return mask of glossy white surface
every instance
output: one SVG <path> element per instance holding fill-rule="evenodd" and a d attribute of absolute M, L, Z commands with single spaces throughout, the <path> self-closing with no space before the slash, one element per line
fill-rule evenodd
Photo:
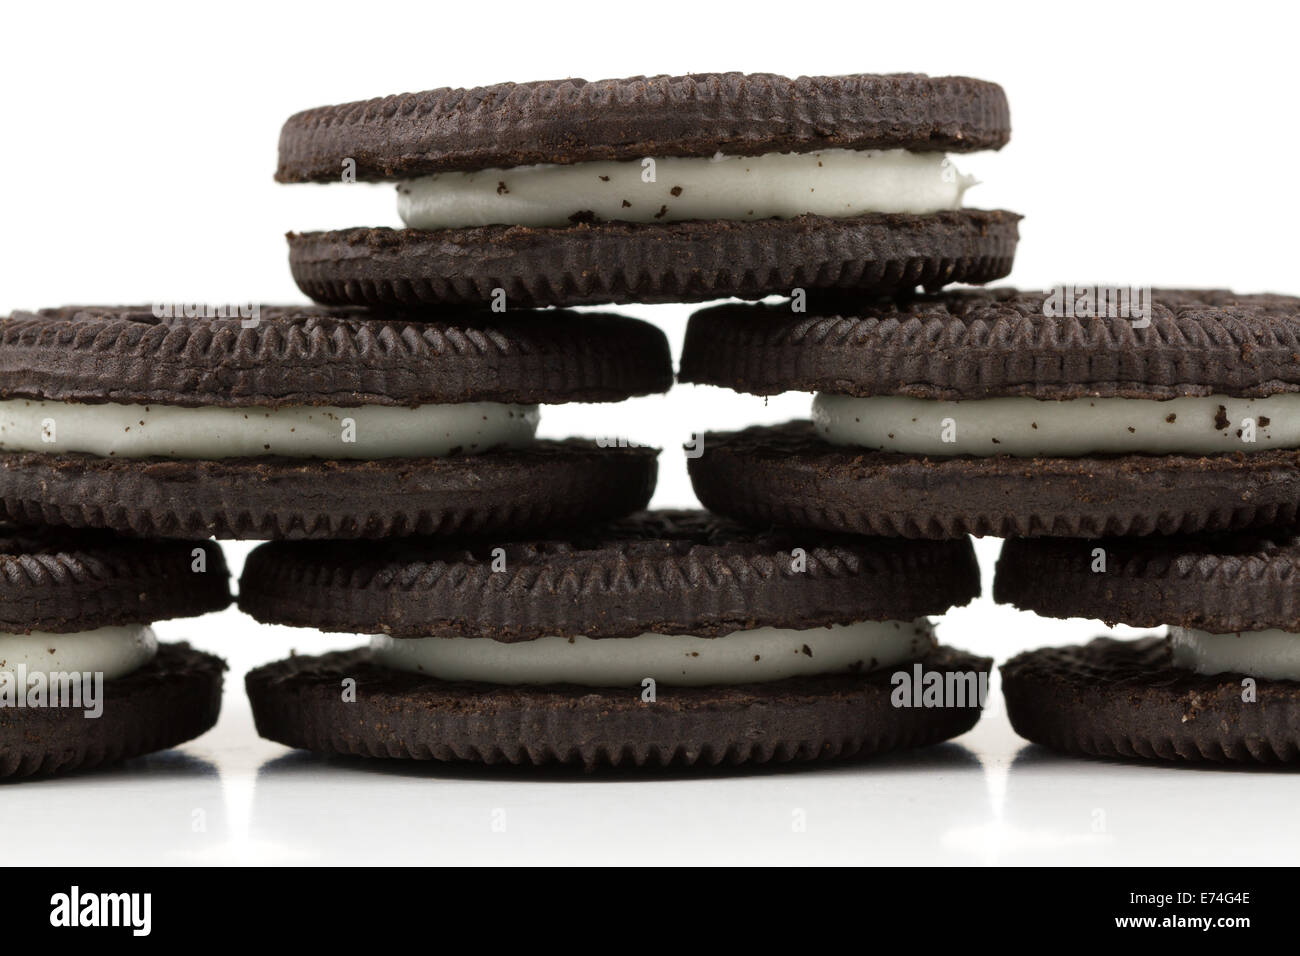
<path fill-rule="evenodd" d="M 1300 851 L 1300 827 L 1293 826 L 1294 777 L 1286 772 L 1111 763 L 1065 758 L 1019 740 L 1007 724 L 995 682 L 990 710 L 973 732 L 949 744 L 862 763 L 799 769 L 717 772 L 628 773 L 459 766 L 319 757 L 256 738 L 241 681 L 246 669 L 296 648 L 301 654 L 356 645 L 357 639 L 255 624 L 231 610 L 200 621 L 159 624 L 164 641 L 186 636 L 230 659 L 225 711 L 215 731 L 174 751 L 71 777 L 0 785 L 0 814 L 25 823 L 6 834 L 6 859 L 13 863 L 336 864 L 551 864 L 575 862 L 633 865 L 711 863 L 1082 864 L 1262 863 L 1291 861 Z M 1050 622 L 984 603 L 951 613 L 938 638 L 1003 658 L 1019 647 L 1079 640 L 1103 632 L 1099 622 Z M 988 540 L 977 546 L 989 571 L 1000 541 Z M 1225 813 L 1223 808 L 1243 806 L 1251 813 Z"/>

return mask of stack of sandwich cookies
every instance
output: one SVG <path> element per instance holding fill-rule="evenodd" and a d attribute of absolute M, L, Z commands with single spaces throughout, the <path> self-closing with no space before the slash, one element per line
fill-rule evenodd
<path fill-rule="evenodd" d="M 656 481 L 654 449 L 535 439 L 540 404 L 614 401 L 667 390 L 673 377 L 664 333 L 643 322 L 616 316 L 555 311 L 525 315 L 480 313 L 416 317 L 345 309 L 263 307 L 259 319 L 158 317 L 151 308 L 73 308 L 14 314 L 0 324 L 0 514 L 14 522 L 107 528 L 134 535 L 283 538 L 538 531 L 616 517 L 646 505 Z"/>
<path fill-rule="evenodd" d="M 995 600 L 1051 617 L 1093 618 L 1141 627 L 1169 626 L 1169 634 L 1125 641 L 1102 637 L 1082 646 L 1046 648 L 1019 655 L 1002 666 L 1002 682 L 1011 724 L 1024 738 L 1056 749 L 1093 756 L 1198 761 L 1290 762 L 1300 758 L 1300 539 L 1285 534 L 1239 533 L 1214 536 L 1131 539 L 1007 541 L 997 562 Z"/>
<path fill-rule="evenodd" d="M 0 778 L 52 773 L 94 766 L 175 746 L 207 731 L 218 719 L 225 663 L 186 644 L 160 644 L 149 625 L 155 621 L 219 611 L 230 603 L 228 572 L 219 546 L 207 542 L 122 540 L 103 533 L 47 529 L 0 529 Z"/>
<path fill-rule="evenodd" d="M 259 734 L 290 746 L 364 756 L 541 764 L 710 765 L 849 757 L 938 742 L 967 731 L 977 720 L 989 661 L 936 645 L 926 617 L 977 597 L 980 579 L 970 543 L 895 541 L 823 534 L 754 531 L 702 512 L 645 512 L 560 540 L 442 544 L 426 539 L 331 545 L 314 542 L 280 542 L 260 546 L 248 559 L 240 586 L 240 609 L 265 622 L 373 635 L 369 649 L 290 659 L 255 669 L 245 679 Z M 913 681 L 969 691 L 960 704 L 923 696 Z"/>
<path fill-rule="evenodd" d="M 969 78 L 908 75 L 787 78 L 731 73 L 586 82 L 574 79 L 423 92 L 308 110 L 289 118 L 280 134 L 279 182 L 395 182 L 404 229 L 360 228 L 289 235 L 290 264 L 300 289 L 325 304 L 485 304 L 501 293 L 512 308 L 618 302 L 700 301 L 731 296 L 758 298 L 799 288 L 877 291 L 991 281 L 1009 273 L 1017 239 L 1017 214 L 963 208 L 963 194 L 972 183 L 944 154 L 1001 148 L 1010 138 L 1009 109 L 1000 86 Z"/>
<path fill-rule="evenodd" d="M 995 289 L 885 299 L 795 313 L 788 305 L 725 305 L 697 312 L 688 328 L 678 380 L 765 395 L 792 390 L 816 392 L 810 421 L 705 435 L 703 454 L 689 462 L 695 491 L 707 508 L 762 526 L 771 523 L 905 537 L 1005 536 L 1080 536 L 1168 534 L 1293 524 L 1300 501 L 1300 298 L 1212 291 L 1157 290 L 1149 296 L 1148 315 L 1081 317 L 1056 310 L 1050 293 Z"/>

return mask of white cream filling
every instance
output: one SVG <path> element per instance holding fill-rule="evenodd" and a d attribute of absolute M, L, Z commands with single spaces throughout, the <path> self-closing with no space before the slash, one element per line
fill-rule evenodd
<path fill-rule="evenodd" d="M 774 153 L 751 157 L 718 155 L 712 158 L 655 158 L 653 182 L 646 182 L 650 169 L 645 160 L 588 162 L 434 174 L 398 185 L 398 213 L 408 228 L 428 230 L 488 225 L 563 226 L 582 219 L 652 223 L 700 219 L 748 220 L 795 217 L 807 213 L 845 218 L 868 213 L 926 213 L 961 208 L 963 194 L 976 180 L 960 173 L 942 153 L 915 153 L 902 150 L 831 150 L 812 153 Z"/>
<path fill-rule="evenodd" d="M 1177 398 L 1165 401 L 1118 398 L 1084 398 L 1061 401 L 1043 401 L 1025 397 L 1004 397 L 963 401 L 936 401 L 897 396 L 858 397 L 820 393 L 813 400 L 812 417 L 818 433 L 831 443 L 931 456 L 959 455 L 1078 456 L 1094 453 L 1206 454 L 1300 447 L 1300 394 L 1282 394 L 1260 399 L 1242 399 L 1219 396 Z"/>
<path fill-rule="evenodd" d="M 932 627 L 927 619 L 912 621 L 863 622 L 804 630 L 763 627 L 712 638 L 648 633 L 631 638 L 546 637 L 515 643 L 504 643 L 485 638 L 442 638 L 402 639 L 379 634 L 371 638 L 372 657 L 381 665 L 443 679 L 503 684 L 571 683 L 589 686 L 639 686 L 646 677 L 665 685 L 715 685 L 775 681 L 798 676 L 872 670 L 920 659 L 933 645 Z"/>
<path fill-rule="evenodd" d="M 1277 629 L 1219 634 L 1193 629 L 1171 626 L 1169 632 L 1174 666 L 1207 675 L 1229 672 L 1267 679 L 1300 680 L 1300 634 Z"/>
<path fill-rule="evenodd" d="M 537 405 L 473 403 L 409 407 L 363 406 L 352 408 L 326 407 L 242 408 L 43 402 L 17 399 L 0 401 L 0 450 L 57 453 L 80 452 L 104 457 L 202 459 L 273 455 L 338 459 L 377 459 L 395 457 L 434 457 L 457 453 L 478 453 L 496 446 L 519 447 L 532 443 L 540 416 Z"/>
<path fill-rule="evenodd" d="M 0 634 L 0 674 L 26 674 L 29 679 L 36 674 L 81 673 L 102 674 L 105 681 L 119 678 L 138 670 L 154 658 L 158 648 L 158 641 L 151 627 L 144 625 L 108 626 L 83 632 L 63 633 Z"/>

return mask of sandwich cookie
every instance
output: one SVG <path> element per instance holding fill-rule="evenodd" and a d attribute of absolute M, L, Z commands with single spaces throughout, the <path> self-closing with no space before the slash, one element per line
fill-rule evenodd
<path fill-rule="evenodd" d="M 351 545 L 279 541 L 251 553 L 241 579 L 240 608 L 262 622 L 372 635 L 369 648 L 278 661 L 248 673 L 246 684 L 259 734 L 293 747 L 366 756 L 521 764 L 702 765 L 801 761 L 860 756 L 943 741 L 971 729 L 978 719 L 990 661 L 937 645 L 927 618 L 978 596 L 979 578 L 971 542 L 909 542 L 796 532 L 758 532 L 699 511 L 642 512 L 572 538 L 499 544 L 408 540 Z"/>
<path fill-rule="evenodd" d="M 1300 758 L 1300 538 L 1280 533 L 1239 533 L 1214 536 L 1100 540 L 1010 540 L 1004 544 L 995 577 L 995 600 L 1047 616 L 1091 618 L 1143 627 L 1168 626 L 1168 635 L 1129 640 L 1098 638 L 1085 645 L 1042 649 L 1018 655 L 1002 666 L 1002 685 L 1012 726 L 1022 737 L 1055 749 L 1094 756 L 1196 761 L 1291 762 Z"/>
<path fill-rule="evenodd" d="M 302 291 L 326 304 L 484 304 L 502 292 L 511 306 L 698 301 L 727 297 L 757 298 L 802 289 L 886 290 L 986 282 L 1009 274 L 1018 235 L 1016 214 L 964 208 L 963 195 L 975 181 L 957 171 L 945 153 L 999 149 L 1011 135 L 1006 95 L 996 84 L 965 78 L 903 74 L 788 78 L 767 74 L 724 73 L 593 81 L 571 79 L 414 93 L 310 110 L 291 116 L 282 129 L 276 179 L 283 183 L 395 182 L 402 229 L 360 228 L 289 235 L 291 270 Z"/>
<path fill-rule="evenodd" d="M 210 542 L 119 539 L 105 533 L 0 527 L 0 779 L 91 767 L 172 747 L 202 734 L 216 723 L 220 707 L 225 662 L 182 643 L 161 645 L 149 624 L 155 621 L 219 611 L 230 603 L 227 568 L 220 547 Z"/>
<path fill-rule="evenodd" d="M 780 524 L 903 537 L 1133 535 L 1168 534 L 1294 523 L 1300 506 L 1300 298 L 1203 290 L 1145 292 L 1144 316 L 1090 318 L 1061 313 L 1050 294 L 999 288 L 859 303 L 852 310 L 810 306 L 809 314 L 793 313 L 788 305 L 731 305 L 702 310 L 689 322 L 678 380 L 764 395 L 792 390 L 814 392 L 812 420 L 704 436 L 703 454 L 688 463 L 696 493 L 707 508 L 759 525 Z"/>
<path fill-rule="evenodd" d="M 657 451 L 621 443 L 535 439 L 540 403 L 610 402 L 667 390 L 673 377 L 664 333 L 643 322 L 616 316 L 551 312 L 523 317 L 480 313 L 419 319 L 320 308 L 262 307 L 259 318 L 159 318 L 148 308 L 72 308 L 16 313 L 0 323 L 0 513 L 16 522 L 101 527 L 142 536 L 246 538 L 356 537 L 537 530 L 609 519 L 645 506 L 655 485 Z"/>

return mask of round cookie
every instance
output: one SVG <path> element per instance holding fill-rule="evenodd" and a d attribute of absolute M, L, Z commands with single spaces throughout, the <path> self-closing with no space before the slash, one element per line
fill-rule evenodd
<path fill-rule="evenodd" d="M 1018 234 L 1018 215 L 1001 211 L 959 210 L 918 215 L 866 214 L 848 219 L 806 215 L 787 220 L 767 219 L 749 222 L 695 221 L 661 224 L 580 222 L 566 227 L 487 226 L 438 231 L 368 228 L 289 234 L 290 266 L 295 281 L 306 296 L 325 304 L 383 306 L 430 303 L 481 306 L 502 288 L 510 305 L 525 308 L 562 305 L 694 302 L 729 297 L 755 299 L 800 287 L 866 291 L 990 282 L 1010 273 Z"/>
<path fill-rule="evenodd" d="M 566 687 L 528 687 L 436 682 L 417 675 L 375 667 L 367 651 L 359 650 L 295 657 L 252 670 L 245 682 L 260 735 L 292 747 L 356 756 L 525 765 L 566 764 L 588 767 L 700 767 L 816 761 L 862 757 L 942 742 L 969 731 L 979 717 L 978 708 L 915 712 L 892 707 L 888 671 L 853 677 L 795 678 L 774 687 L 753 684 L 708 688 L 685 687 L 649 706 L 630 690 L 618 694 Z M 926 669 L 965 672 L 987 670 L 991 661 L 941 646 L 923 661 Z M 355 680 L 358 702 L 345 711 L 339 703 L 339 686 L 348 678 Z"/>
<path fill-rule="evenodd" d="M 0 324 L 0 398 L 97 403 L 108 402 L 186 406 L 260 407 L 452 404 L 471 401 L 521 403 L 605 402 L 666 391 L 673 381 L 666 337 L 651 324 L 617 315 L 553 311 L 522 315 L 458 311 L 423 313 L 301 306 L 260 306 L 257 319 L 171 316 L 159 318 L 154 307 L 73 307 L 14 313 Z"/>
<path fill-rule="evenodd" d="M 639 190 L 607 213 L 595 213 L 609 166 L 592 167 L 591 183 L 547 223 L 511 219 L 510 206 L 407 229 L 366 228 L 289 235 L 290 261 L 295 280 L 307 295 L 326 304 L 484 304 L 500 289 L 512 306 L 688 301 L 787 294 L 794 288 L 876 291 L 991 281 L 1009 273 L 1018 236 L 1018 215 L 929 204 L 906 208 L 802 209 L 757 214 L 741 200 L 734 213 L 671 211 L 683 189 Z M 766 74 L 726 73 L 587 81 L 573 79 L 414 93 L 304 111 L 290 118 L 282 129 L 277 180 L 285 182 L 395 181 L 490 171 L 496 195 L 509 197 L 512 173 L 599 164 L 639 164 L 645 159 L 706 162 L 723 157 L 807 156 L 827 150 L 859 157 L 878 150 L 923 155 L 1001 148 L 1010 136 L 1009 112 L 1002 88 L 980 80 L 907 74 L 788 78 Z M 817 187 L 800 182 L 775 192 L 806 203 Z M 645 218 L 624 212 L 644 203 Z"/>
<path fill-rule="evenodd" d="M 1082 617 L 1139 627 L 1174 625 L 1223 633 L 1269 629 L 1300 630 L 1300 539 L 1280 531 L 1169 538 L 1029 541 L 1015 538 L 1005 542 L 999 555 L 994 600 L 1053 618 Z"/>
<path fill-rule="evenodd" d="M 211 542 L 123 539 L 104 532 L 79 531 L 57 528 L 25 528 L 0 525 L 0 632 L 26 632 L 34 630 L 63 633 L 97 627 L 189 617 L 223 609 L 230 604 L 229 573 L 219 546 Z M 196 564 L 207 569 L 195 572 Z"/>
<path fill-rule="evenodd" d="M 91 631 L 221 610 L 230 603 L 227 568 L 219 547 L 211 542 L 121 540 L 102 533 L 5 528 L 0 535 L 0 647 L 14 641 L 14 636 L 39 632 L 63 654 L 77 654 L 76 643 L 94 640 Z M 160 644 L 151 659 L 126 674 L 103 681 L 98 716 L 88 717 L 89 698 L 71 706 L 51 706 L 54 678 L 46 675 L 51 689 L 41 706 L 26 686 L 20 694 L 17 665 L 0 652 L 0 753 L 0 779 L 83 769 L 164 749 L 199 736 L 217 722 L 225 665 L 220 659 L 181 644 Z"/>
<path fill-rule="evenodd" d="M 450 542 L 392 540 L 360 548 L 353 543 L 291 542 L 256 548 L 246 561 L 240 592 L 240 609 L 265 622 L 340 632 L 379 633 L 408 638 L 486 636 L 511 644 L 554 634 L 595 638 L 631 638 L 646 632 L 716 636 L 757 627 L 810 628 L 857 620 L 909 619 L 940 612 L 978 596 L 978 570 L 968 543 L 917 543 L 776 531 L 756 531 L 701 512 L 661 511 L 642 513 L 557 540 Z M 797 547 L 806 551 L 807 569 L 792 572 L 787 559 Z"/>
<path fill-rule="evenodd" d="M 375 649 L 293 658 L 253 670 L 245 679 L 260 734 L 291 746 L 358 755 L 541 764 L 683 765 L 804 760 L 863 755 L 948 739 L 975 725 L 979 706 L 907 707 L 892 702 L 898 670 L 985 673 L 990 663 L 925 640 L 891 666 L 859 658 L 856 665 L 819 674 L 811 662 L 827 627 L 919 617 L 968 602 L 979 590 L 978 570 L 969 542 L 906 542 L 798 532 L 755 532 L 701 512 L 645 512 L 568 539 L 503 543 L 378 542 L 352 548 L 297 541 L 264 545 L 251 554 L 241 581 L 240 607 L 263 622 L 383 635 Z M 548 640 L 577 646 L 565 667 L 597 647 L 630 654 L 672 635 L 691 635 L 689 657 L 732 654 L 736 636 L 774 635 L 790 644 L 798 662 L 795 675 L 764 680 L 745 644 L 733 681 L 699 684 L 676 681 L 662 668 L 654 701 L 644 700 L 642 679 L 614 684 L 517 678 L 507 682 L 453 679 L 398 668 L 383 657 L 382 646 L 453 642 L 477 654 L 481 642 L 510 669 L 515 648 L 528 655 Z M 342 703 L 338 689 L 347 677 L 357 680 L 355 701 Z"/>
<path fill-rule="evenodd" d="M 929 77 L 912 74 L 788 78 L 771 74 L 705 73 L 682 76 L 635 77 L 591 82 L 575 78 L 462 89 L 445 88 L 306 110 L 291 117 L 281 130 L 277 182 L 338 182 L 340 157 L 355 157 L 357 181 L 386 181 L 457 170 L 610 160 L 638 160 L 646 156 L 710 157 L 717 152 L 740 155 L 804 152 L 819 148 L 935 150 L 961 152 L 1002 148 L 1011 136 L 1006 96 L 997 84 L 961 77 Z"/>
<path fill-rule="evenodd" d="M 678 380 L 766 395 L 791 390 L 813 391 L 859 413 L 846 432 L 867 421 L 875 443 L 827 440 L 833 410 L 815 427 L 807 421 L 704 435 L 704 454 L 688 463 L 696 492 L 705 506 L 744 520 L 908 537 L 997 536 L 1082 536 L 1172 534 L 1295 523 L 1300 502 L 1300 443 L 1272 437 L 1287 426 L 1284 415 L 1258 416 L 1260 444 L 1250 445 L 1236 418 L 1255 403 L 1291 400 L 1300 387 L 1300 299 L 1273 295 L 1240 295 L 1220 290 L 1157 290 L 1150 295 L 1149 326 L 1122 316 L 1090 318 L 1046 314 L 1048 294 L 996 288 L 855 304 L 851 310 L 825 300 L 811 303 L 809 315 L 778 305 L 723 306 L 695 313 L 689 325 Z M 1094 408 L 1109 417 L 1143 414 L 1155 424 L 1120 421 L 1092 447 L 1089 432 L 1070 450 L 1008 454 L 997 450 L 999 442 L 1075 441 L 1075 429 L 1060 416 L 1071 413 L 1085 427 Z M 950 424 L 983 436 L 983 447 L 941 444 L 941 426 Z M 999 436 L 993 416 L 1025 417 Z M 934 419 L 933 436 L 917 436 L 926 415 Z"/>
<path fill-rule="evenodd" d="M 994 599 L 1047 616 L 1097 618 L 1139 626 L 1172 625 L 1179 633 L 1168 638 L 1155 636 L 1125 641 L 1103 637 L 1082 646 L 1045 648 L 1020 654 L 1002 666 L 1002 685 L 1012 726 L 1022 737 L 1055 749 L 1092 756 L 1223 762 L 1290 762 L 1300 757 L 1300 680 L 1261 676 L 1254 665 L 1268 666 L 1269 648 L 1289 658 L 1290 636 L 1300 642 L 1300 607 L 1293 584 L 1300 562 L 1300 539 L 1239 533 L 1191 538 L 1008 540 L 998 561 Z M 1254 644 L 1261 632 L 1269 643 Z"/>
<path fill-rule="evenodd" d="M 688 323 L 679 381 L 765 395 L 788 391 L 823 391 L 863 397 L 893 395 L 949 401 L 1020 395 L 1042 400 L 1112 397 L 1155 400 L 1218 394 L 1249 398 L 1300 391 L 1300 298 L 1273 294 L 1240 294 L 1225 290 L 1144 290 L 1149 293 L 1149 327 L 1122 316 L 1046 315 L 1045 309 L 1057 311 L 1050 292 L 996 288 L 846 302 L 828 296 L 810 302 L 808 313 L 793 313 L 789 304 L 727 304 L 699 310 Z"/>
<path fill-rule="evenodd" d="M 539 403 L 614 401 L 668 389 L 672 371 L 666 338 L 649 324 L 617 316 L 552 312 L 527 316 L 473 313 L 412 316 L 302 307 L 262 307 L 258 319 L 157 316 L 153 309 L 93 307 L 15 313 L 0 324 L 0 515 L 19 522 L 107 528 L 140 536 L 341 537 L 535 530 L 607 519 L 643 506 L 654 488 L 656 451 L 581 440 L 531 440 L 526 408 Z M 467 439 L 431 453 L 405 454 L 399 442 L 439 433 L 439 415 L 451 415 Z M 373 457 L 360 456 L 343 444 L 358 434 L 378 442 Z M 181 452 L 148 437 L 152 426 L 175 438 Z M 276 439 L 249 441 L 258 428 L 279 428 Z M 130 442 L 153 442 L 134 454 Z M 299 417 L 273 426 L 276 415 Z M 483 408 L 483 427 L 470 410 Z"/>
<path fill-rule="evenodd" d="M 968 534 L 997 537 L 1163 535 L 1295 524 L 1300 510 L 1300 451 L 1276 450 L 1237 456 L 1098 456 L 1025 459 L 1006 456 L 930 458 L 832 445 L 819 437 L 809 421 L 797 421 L 774 426 L 755 426 L 738 432 L 704 433 L 702 455 L 687 462 L 695 494 L 708 509 L 760 526 L 773 524 L 912 538 L 957 538 Z"/>
<path fill-rule="evenodd" d="M 1291 763 L 1300 757 L 1300 683 L 1288 681 L 1259 682 L 1254 702 L 1243 703 L 1241 675 L 1202 676 L 1172 665 L 1168 643 L 1158 636 L 1125 641 L 1102 637 L 1081 646 L 1046 648 L 1015 656 L 1001 667 L 1002 687 L 1012 728 L 1024 738 L 1056 750 L 1096 757 L 1131 758 L 1195 762 Z"/>

